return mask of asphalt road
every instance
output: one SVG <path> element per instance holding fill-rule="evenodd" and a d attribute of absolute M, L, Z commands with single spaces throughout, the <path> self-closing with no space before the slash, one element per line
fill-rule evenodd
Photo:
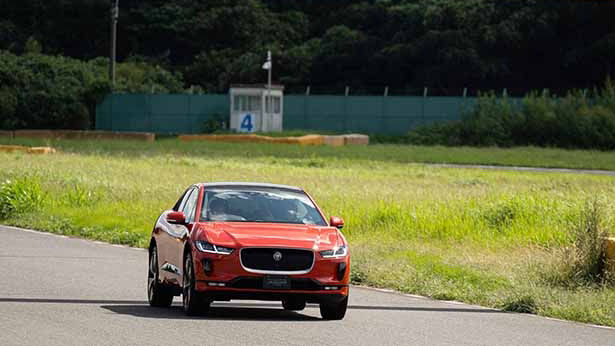
<path fill-rule="evenodd" d="M 467 164 L 457 164 L 435 163 L 425 163 L 425 165 L 437 167 L 452 168 L 459 168 L 478 169 L 489 170 L 512 171 L 524 172 L 543 173 L 553 173 L 576 174 L 596 175 L 611 176 L 615 176 L 615 171 L 605 170 L 580 169 L 560 168 L 537 167 L 517 166 L 495 165 Z"/>
<path fill-rule="evenodd" d="M 147 252 L 141 250 L 0 226 L 0 345 L 217 345 L 512 345 L 615 345 L 615 329 L 599 327 L 520 314 L 508 313 L 458 303 L 444 302 L 356 287 L 352 287 L 349 310 L 344 321 L 321 321 L 317 306 L 310 306 L 300 313 L 286 312 L 276 302 L 235 301 L 227 303 L 215 303 L 209 317 L 190 318 L 183 315 L 178 298 L 170 309 L 150 308 L 146 301 Z"/>

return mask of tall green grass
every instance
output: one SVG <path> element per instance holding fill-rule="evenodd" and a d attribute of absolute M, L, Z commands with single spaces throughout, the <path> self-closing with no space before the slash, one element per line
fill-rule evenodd
<path fill-rule="evenodd" d="M 0 183 L 0 220 L 30 212 L 34 212 L 41 207 L 43 200 L 43 194 L 39 183 L 37 179 L 27 176 L 22 176 L 12 180 L 8 179 Z"/>

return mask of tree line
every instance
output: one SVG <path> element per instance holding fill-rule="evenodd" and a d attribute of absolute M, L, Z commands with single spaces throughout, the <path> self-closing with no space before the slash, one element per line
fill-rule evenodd
<path fill-rule="evenodd" d="M 301 91 L 308 84 L 315 91 L 342 93 L 346 85 L 358 93 L 380 92 L 388 85 L 391 93 L 408 94 L 429 87 L 432 94 L 459 95 L 465 86 L 474 90 L 508 89 L 510 93 L 546 88 L 562 93 L 573 88 L 589 88 L 602 84 L 607 76 L 615 72 L 615 1 L 584 0 L 335 0 L 121 0 L 118 30 L 118 53 L 120 62 L 138 62 L 160 67 L 179 77 L 185 89 L 195 84 L 210 92 L 225 92 L 230 83 L 262 82 L 265 76 L 261 68 L 267 49 L 274 54 L 274 81 L 287 85 L 290 91 Z M 0 0 L 0 49 L 19 55 L 32 50 L 51 55 L 60 55 L 86 61 L 109 55 L 109 0 Z"/>
<path fill-rule="evenodd" d="M 488 92 L 460 122 L 430 126 L 413 131 L 406 136 L 384 139 L 420 144 L 471 145 L 533 145 L 609 149 L 615 148 L 615 91 L 609 78 L 615 71 L 615 1 L 584 0 L 166 0 L 120 0 L 117 82 L 114 91 L 143 93 L 226 92 L 230 84 L 264 82 L 266 74 L 261 68 L 267 50 L 272 50 L 274 58 L 273 81 L 286 85 L 288 93 L 303 92 L 309 84 L 313 93 L 342 93 L 347 85 L 353 94 L 381 94 L 387 85 L 390 94 L 419 94 L 428 86 L 430 95 L 460 95 L 465 87 L 471 90 L 507 90 L 510 96 L 526 96 L 520 106 Z M 107 75 L 108 64 L 110 0 L 0 0 L 0 128 L 92 128 L 95 115 L 95 107 L 111 90 Z"/>

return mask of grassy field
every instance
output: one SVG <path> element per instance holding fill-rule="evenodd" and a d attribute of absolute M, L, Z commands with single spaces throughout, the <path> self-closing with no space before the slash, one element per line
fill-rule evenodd
<path fill-rule="evenodd" d="M 19 139 L 12 140 L 0 137 L 0 144 L 51 145 L 68 152 L 116 152 L 125 155 L 157 155 L 161 154 L 200 155 L 218 158 L 244 156 L 254 158 L 276 157 L 276 158 L 309 160 L 313 158 L 316 165 L 318 160 L 333 160 L 371 161 L 371 164 L 392 162 L 397 163 L 432 163 L 477 164 L 508 166 L 546 167 L 581 169 L 615 170 L 615 151 L 569 150 L 551 148 L 524 147 L 516 148 L 487 148 L 401 145 L 383 144 L 371 145 L 367 147 L 345 147 L 337 148 L 321 146 L 310 147 L 281 146 L 273 144 L 261 144 L 250 146 L 248 150 L 244 147 L 222 143 L 210 142 L 205 145 L 201 143 L 181 143 L 172 138 L 158 140 L 152 144 L 112 142 L 101 144 L 94 141 L 66 141 Z M 285 135 L 293 135 L 287 131 Z"/>
<path fill-rule="evenodd" d="M 353 282 L 361 284 L 391 288 L 441 299 L 451 299 L 516 311 L 524 311 L 573 320 L 615 326 L 615 288 L 608 280 L 572 282 L 566 275 L 575 233 L 589 202 L 600 201 L 600 227 L 610 230 L 615 222 L 615 177 L 566 174 L 495 171 L 426 166 L 412 161 L 440 161 L 430 158 L 449 158 L 448 162 L 537 165 L 544 159 L 546 166 L 615 169 L 615 153 L 524 148 L 516 149 L 427 148 L 383 145 L 350 148 L 302 147 L 287 145 L 212 143 L 180 143 L 172 138 L 153 143 L 121 142 L 57 141 L 50 143 L 61 150 L 55 155 L 0 154 L 0 208 L 1 223 L 137 246 L 146 246 L 155 219 L 162 210 L 169 208 L 187 185 L 200 181 L 260 181 L 302 186 L 312 194 L 328 214 L 342 216 L 346 221 L 345 233 L 351 244 Z M 42 141 L 26 141 L 31 145 Z"/>

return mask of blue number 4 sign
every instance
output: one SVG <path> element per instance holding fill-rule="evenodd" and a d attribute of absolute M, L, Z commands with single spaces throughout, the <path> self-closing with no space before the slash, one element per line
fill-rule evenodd
<path fill-rule="evenodd" d="M 250 114 L 246 114 L 243 119 L 240 125 L 240 130 L 248 132 L 252 132 L 253 127 L 252 120 L 252 115 Z"/>

